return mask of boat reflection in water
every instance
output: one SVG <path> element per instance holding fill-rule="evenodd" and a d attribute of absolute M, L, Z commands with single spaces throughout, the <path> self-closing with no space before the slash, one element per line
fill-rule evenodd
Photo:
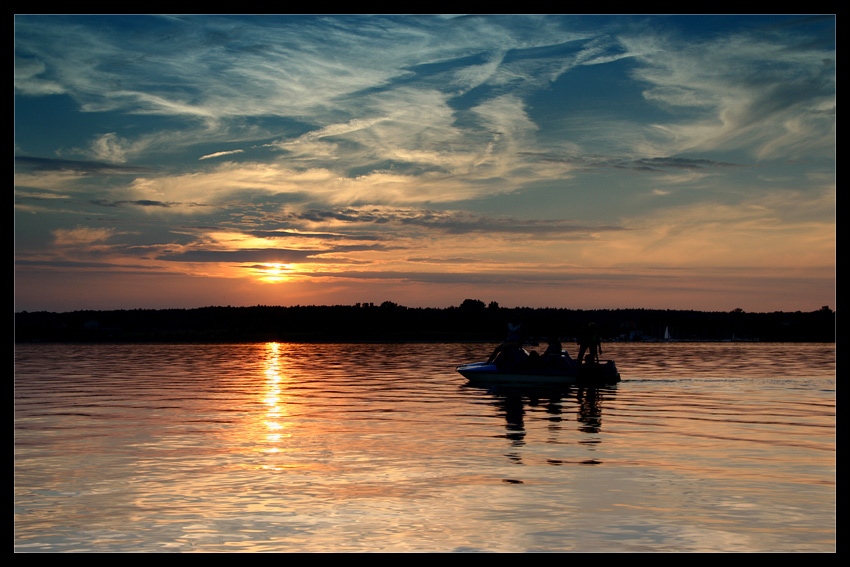
<path fill-rule="evenodd" d="M 471 389 L 484 390 L 493 398 L 492 404 L 505 422 L 505 432 L 503 436 L 510 441 L 512 452 L 507 455 L 513 462 L 522 463 L 521 448 L 527 445 L 535 445 L 541 443 L 561 446 L 574 445 L 586 446 L 599 444 L 602 425 L 602 399 L 612 400 L 616 392 L 616 385 L 601 387 L 565 386 L 554 387 L 536 386 L 507 386 L 499 384 L 488 385 L 471 383 L 462 387 Z M 576 464 L 603 464 L 599 458 L 587 458 L 586 454 L 582 452 L 576 455 L 566 454 L 547 459 L 547 463 L 553 465 Z M 591 436 L 587 437 L 583 435 L 576 437 L 569 432 L 574 430 L 565 426 L 573 413 L 578 424 L 577 431 Z M 546 433 L 538 436 L 538 431 Z"/>
<path fill-rule="evenodd" d="M 600 431 L 602 419 L 601 407 L 600 403 L 602 398 L 602 394 L 598 388 L 579 388 L 576 393 L 576 398 L 579 403 L 578 421 L 582 423 L 581 430 L 587 433 L 597 433 Z"/>

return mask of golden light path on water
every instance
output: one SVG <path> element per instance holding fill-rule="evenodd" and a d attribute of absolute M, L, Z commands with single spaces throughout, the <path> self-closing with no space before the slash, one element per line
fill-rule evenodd
<path fill-rule="evenodd" d="M 266 379 L 266 395 L 264 401 L 267 407 L 265 424 L 268 430 L 266 438 L 270 446 L 265 451 L 272 453 L 280 452 L 279 444 L 282 439 L 289 434 L 284 433 L 285 425 L 281 422 L 285 419 L 284 410 L 285 406 L 281 403 L 282 381 L 279 352 L 280 344 L 276 342 L 266 344 L 267 353 L 266 358 L 267 367 L 265 371 Z"/>

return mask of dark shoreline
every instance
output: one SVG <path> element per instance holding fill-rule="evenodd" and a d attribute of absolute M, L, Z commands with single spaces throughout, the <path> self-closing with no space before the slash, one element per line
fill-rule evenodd
<path fill-rule="evenodd" d="M 582 310 L 551 308 L 503 308 L 494 303 L 487 305 L 478 300 L 465 300 L 459 307 L 439 308 L 409 308 L 389 302 L 348 306 L 240 307 L 207 307 L 194 309 L 132 310 L 15 313 L 15 342 L 125 343 L 142 342 L 197 343 L 250 342 L 347 342 L 370 343 L 425 342 L 499 342 L 504 338 L 508 323 L 521 323 L 527 338 L 544 340 L 554 333 L 566 341 L 578 336 L 586 323 L 595 321 L 605 341 L 662 342 L 667 333 L 673 341 L 710 342 L 749 341 L 776 342 L 835 342 L 835 312 L 827 307 L 811 312 L 747 313 L 738 309 L 728 312 L 636 309 Z"/>

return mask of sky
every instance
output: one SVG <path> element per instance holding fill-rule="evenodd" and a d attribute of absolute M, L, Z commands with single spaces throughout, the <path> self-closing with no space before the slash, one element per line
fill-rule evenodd
<path fill-rule="evenodd" d="M 338 15 L 18 15 L 14 16 L 15 312 L 187 308 L 210 306 L 381 304 L 443 308 L 474 299 L 506 307 L 621 308 L 764 312 L 836 309 L 835 16 L 785 15 Z"/>

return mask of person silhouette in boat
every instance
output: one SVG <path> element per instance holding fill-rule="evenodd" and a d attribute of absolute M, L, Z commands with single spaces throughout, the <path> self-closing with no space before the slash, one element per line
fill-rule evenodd
<path fill-rule="evenodd" d="M 562 345 L 557 335 L 549 334 L 546 340 L 548 346 L 542 354 L 534 350 L 528 351 L 528 359 L 527 364 L 530 369 L 543 368 L 556 368 L 560 367 L 563 357 L 563 350 Z"/>
<path fill-rule="evenodd" d="M 548 345 L 543 354 L 544 357 L 551 356 L 556 356 L 561 357 L 563 349 L 562 344 L 560 340 L 557 335 L 551 334 L 547 340 Z"/>
<path fill-rule="evenodd" d="M 499 367 L 516 367 L 527 357 L 527 353 L 522 349 L 523 339 L 520 332 L 521 324 L 514 324 L 508 323 L 508 335 L 504 341 L 494 349 L 487 361 L 488 365 L 494 363 Z"/>
<path fill-rule="evenodd" d="M 598 356 L 602 354 L 601 341 L 599 337 L 599 333 L 595 323 L 590 322 L 583 329 L 578 341 L 579 345 L 579 350 L 578 361 L 585 364 L 598 363 Z M 588 353 L 585 359 L 586 352 Z"/>
<path fill-rule="evenodd" d="M 556 334 L 550 334 L 547 340 L 548 345 L 542 355 L 543 364 L 548 367 L 560 368 L 564 365 L 569 356 L 563 349 L 562 343 Z"/>

